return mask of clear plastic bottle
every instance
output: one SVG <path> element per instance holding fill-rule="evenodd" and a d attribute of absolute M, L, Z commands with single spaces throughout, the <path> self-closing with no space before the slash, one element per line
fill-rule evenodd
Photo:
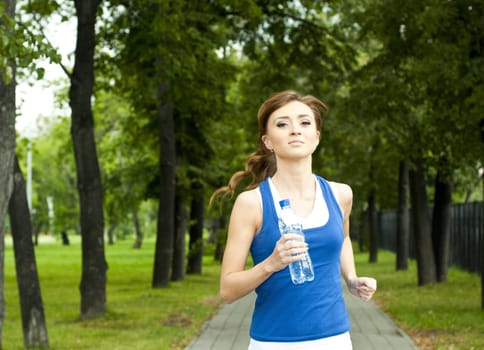
<path fill-rule="evenodd" d="M 289 199 L 280 200 L 281 211 L 279 219 L 279 228 L 282 235 L 289 233 L 293 233 L 299 235 L 301 241 L 305 241 L 305 238 L 302 226 L 297 217 L 291 209 Z M 295 284 L 301 284 L 305 282 L 309 282 L 314 280 L 314 269 L 308 252 L 306 252 L 301 260 L 296 261 L 289 264 L 289 268 L 292 282 Z"/>

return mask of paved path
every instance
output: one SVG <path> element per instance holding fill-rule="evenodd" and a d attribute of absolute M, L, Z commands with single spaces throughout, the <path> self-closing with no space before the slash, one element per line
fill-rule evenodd
<path fill-rule="evenodd" d="M 354 350 L 418 350 L 418 348 L 410 337 L 395 325 L 395 323 L 372 302 L 364 302 L 345 292 L 345 298 L 352 325 L 351 336 Z M 223 305 L 217 314 L 202 326 L 201 334 L 191 342 L 184 350 L 247 350 L 249 338 L 249 328 L 255 295 L 251 294 L 234 303 Z"/>

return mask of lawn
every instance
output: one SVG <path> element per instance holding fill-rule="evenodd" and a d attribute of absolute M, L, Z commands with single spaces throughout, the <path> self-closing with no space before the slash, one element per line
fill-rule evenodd
<path fill-rule="evenodd" d="M 141 249 L 132 249 L 132 241 L 118 241 L 113 246 L 106 245 L 106 257 L 109 265 L 107 292 L 107 313 L 103 318 L 82 321 L 79 316 L 80 298 L 78 287 L 80 279 L 81 251 L 79 242 L 75 240 L 70 246 L 62 246 L 60 242 L 41 243 L 36 249 L 36 255 L 48 328 L 50 350 L 94 349 L 129 350 L 182 350 L 197 333 L 203 322 L 215 312 L 220 304 L 218 293 L 219 264 L 207 255 L 204 261 L 204 267 L 202 276 L 187 276 L 185 282 L 172 282 L 168 288 L 152 289 L 151 285 L 154 241 L 145 241 Z M 395 272 L 395 257 L 392 253 L 380 251 L 378 264 L 368 264 L 368 253 L 356 253 L 356 260 L 358 274 L 376 277 L 378 281 L 378 290 L 374 299 L 402 328 L 414 338 L 422 350 L 459 350 L 484 349 L 484 312 L 480 307 L 480 281 L 477 276 L 457 269 L 450 269 L 447 283 L 417 287 L 417 274 L 415 262 L 410 262 L 409 271 Z M 5 276 L 6 318 L 3 331 L 3 349 L 14 350 L 24 349 L 12 247 L 8 242 L 5 257 Z"/>
<path fill-rule="evenodd" d="M 472 274 L 455 268 L 449 270 L 447 283 L 417 287 L 417 267 L 414 261 L 410 262 L 408 271 L 395 271 L 395 255 L 389 252 L 379 251 L 378 264 L 368 264 L 368 254 L 356 254 L 356 261 L 358 274 L 373 276 L 378 279 L 378 289 L 374 299 L 416 342 L 422 350 L 470 350 L 484 349 L 484 312 L 481 308 L 481 295 L 480 280 L 476 274 Z"/>
<path fill-rule="evenodd" d="M 141 249 L 132 249 L 132 241 L 119 241 L 114 245 L 106 247 L 106 258 L 109 263 L 107 293 L 107 311 L 106 316 L 95 320 L 84 321 L 80 319 L 80 296 L 78 288 L 81 274 L 80 263 L 81 249 L 79 243 L 74 243 L 69 246 L 62 246 L 60 242 L 42 243 L 36 248 L 36 256 L 47 323 L 50 350 L 97 349 L 119 350 L 123 349 L 138 350 L 178 350 L 182 349 L 198 331 L 201 325 L 217 308 L 220 303 L 218 296 L 218 280 L 220 265 L 208 257 L 204 263 L 203 276 L 188 276 L 184 282 L 173 282 L 166 288 L 151 289 L 154 248 L 154 242 L 146 241 Z M 23 337 L 21 329 L 20 312 L 15 274 L 13 251 L 11 245 L 7 244 L 5 262 L 5 277 L 6 317 L 3 333 L 3 349 L 14 350 L 23 349 Z"/>

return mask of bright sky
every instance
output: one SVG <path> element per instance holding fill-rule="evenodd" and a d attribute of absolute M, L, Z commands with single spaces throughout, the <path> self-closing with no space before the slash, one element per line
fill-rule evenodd
<path fill-rule="evenodd" d="M 23 136 L 30 137 L 35 136 L 38 129 L 37 123 L 44 117 L 49 117 L 55 115 L 54 96 L 55 87 L 51 87 L 51 82 L 60 78 L 67 79 L 65 74 L 59 65 L 50 64 L 46 61 L 39 64 L 45 68 L 45 75 L 43 81 L 37 81 L 33 78 L 28 82 L 22 81 L 18 81 L 16 93 L 16 101 L 19 112 L 16 121 L 16 130 Z M 73 67 L 73 53 L 75 49 L 76 39 L 76 20 L 64 23 L 54 19 L 49 23 L 49 27 L 45 32 L 47 37 L 54 47 L 58 48 L 59 52 L 62 56 L 62 63 L 68 67 Z"/>

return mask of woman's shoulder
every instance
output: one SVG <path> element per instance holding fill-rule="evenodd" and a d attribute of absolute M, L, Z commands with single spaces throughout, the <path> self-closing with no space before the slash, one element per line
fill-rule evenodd
<path fill-rule="evenodd" d="M 244 222 L 246 226 L 253 226 L 254 228 L 253 232 L 255 233 L 261 225 L 262 215 L 262 210 L 260 201 L 260 197 L 258 188 L 244 191 L 239 194 L 236 199 L 232 211 L 232 215 L 235 216 Z"/>
<path fill-rule="evenodd" d="M 259 189 L 258 188 L 254 188 L 254 189 L 244 191 L 238 194 L 234 205 L 241 209 L 251 211 L 259 207 L 260 199 Z"/>
<path fill-rule="evenodd" d="M 340 195 L 344 197 L 352 197 L 353 195 L 352 189 L 348 184 L 344 183 L 336 182 L 332 181 L 328 181 L 334 193 Z"/>
<path fill-rule="evenodd" d="M 327 183 L 330 187 L 335 196 L 343 198 L 352 198 L 353 196 L 352 188 L 347 184 L 334 181 L 327 180 L 327 179 L 318 175 L 314 175 L 321 181 Z"/>
<path fill-rule="evenodd" d="M 353 199 L 353 193 L 352 189 L 348 184 L 331 181 L 328 182 L 341 208 L 345 214 L 350 213 Z"/>

